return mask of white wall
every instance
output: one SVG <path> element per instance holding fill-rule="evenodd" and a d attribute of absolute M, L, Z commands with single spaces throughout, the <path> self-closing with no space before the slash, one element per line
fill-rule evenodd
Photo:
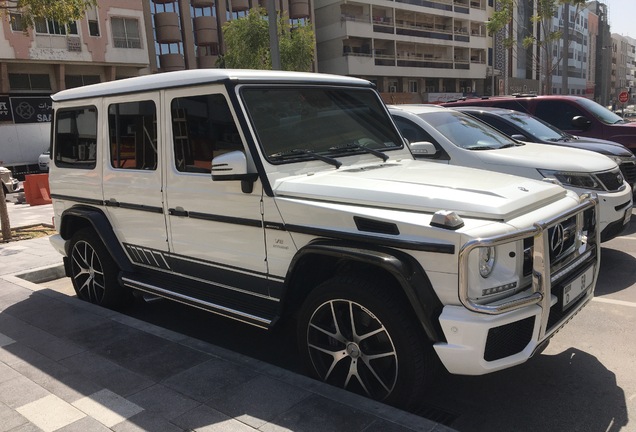
<path fill-rule="evenodd" d="M 6 124 L 0 125 L 0 164 L 4 166 L 8 166 L 32 164 L 37 164 L 38 156 L 45 150 L 49 148 L 50 142 L 50 122 L 45 123 L 11 124 Z"/>

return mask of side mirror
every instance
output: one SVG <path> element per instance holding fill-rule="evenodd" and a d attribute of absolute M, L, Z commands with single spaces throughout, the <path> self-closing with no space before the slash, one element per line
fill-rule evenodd
<path fill-rule="evenodd" d="M 248 173 L 248 166 L 245 154 L 241 151 L 232 151 L 213 158 L 211 166 L 211 175 L 213 181 L 241 181 L 241 188 L 244 193 L 251 193 L 253 189 L 253 185 L 258 177 L 258 173 Z"/>
<path fill-rule="evenodd" d="M 511 138 L 520 141 L 527 141 L 528 139 L 525 135 L 521 134 L 515 134 L 511 135 Z"/>
<path fill-rule="evenodd" d="M 589 119 L 584 116 L 574 116 L 572 120 L 572 125 L 577 129 L 581 130 L 585 130 L 589 129 L 592 123 Z"/>
<path fill-rule="evenodd" d="M 430 142 L 426 141 L 421 141 L 423 142 L 418 142 L 410 143 L 409 147 L 412 153 L 415 158 L 429 158 L 434 156 L 437 154 L 437 150 L 434 144 Z"/>

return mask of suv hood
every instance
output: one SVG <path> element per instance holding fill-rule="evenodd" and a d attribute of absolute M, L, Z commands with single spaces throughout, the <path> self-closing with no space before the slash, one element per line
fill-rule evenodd
<path fill-rule="evenodd" d="M 579 136 L 575 136 L 575 138 L 569 141 L 563 141 L 555 142 L 554 144 L 567 147 L 583 149 L 593 151 L 605 155 L 623 157 L 631 157 L 633 154 L 623 145 L 616 142 L 601 139 Z"/>
<path fill-rule="evenodd" d="M 439 210 L 455 211 L 462 216 L 490 219 L 508 220 L 566 197 L 566 190 L 553 184 L 489 171 L 410 160 L 403 161 L 376 165 L 363 165 L 344 167 L 336 170 L 279 179 L 274 186 L 274 192 L 277 197 L 331 202 L 433 213 Z"/>
<path fill-rule="evenodd" d="M 617 167 L 616 163 L 606 156 L 591 151 L 545 144 L 529 143 L 520 146 L 494 150 L 472 151 L 483 163 L 492 165 L 529 168 L 572 171 L 589 173 L 610 170 Z"/>

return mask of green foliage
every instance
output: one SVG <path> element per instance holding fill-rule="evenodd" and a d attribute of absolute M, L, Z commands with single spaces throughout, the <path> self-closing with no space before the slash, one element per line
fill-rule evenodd
<path fill-rule="evenodd" d="M 269 40 L 269 25 L 266 11 L 262 8 L 254 8 L 244 17 L 226 22 L 222 28 L 226 47 L 226 53 L 219 62 L 219 66 L 229 68 L 252 69 L 272 69 Z M 278 32 L 281 62 L 282 70 L 305 71 L 310 71 L 314 54 L 315 37 L 311 25 L 291 27 L 288 18 L 284 15 L 279 18 L 278 25 Z"/>
<path fill-rule="evenodd" d="M 47 19 L 57 21 L 64 24 L 70 23 L 83 18 L 86 10 L 97 5 L 97 0 L 0 0 L 0 11 L 8 17 L 9 13 L 17 13 L 21 14 L 22 20 L 22 25 L 25 31 L 32 28 L 36 19 Z"/>

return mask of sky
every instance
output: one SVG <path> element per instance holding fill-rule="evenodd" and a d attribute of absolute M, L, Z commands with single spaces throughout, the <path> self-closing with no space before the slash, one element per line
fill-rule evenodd
<path fill-rule="evenodd" d="M 636 0 L 600 0 L 609 6 L 609 16 L 610 30 L 612 33 L 616 33 L 634 38 L 636 38 Z"/>

